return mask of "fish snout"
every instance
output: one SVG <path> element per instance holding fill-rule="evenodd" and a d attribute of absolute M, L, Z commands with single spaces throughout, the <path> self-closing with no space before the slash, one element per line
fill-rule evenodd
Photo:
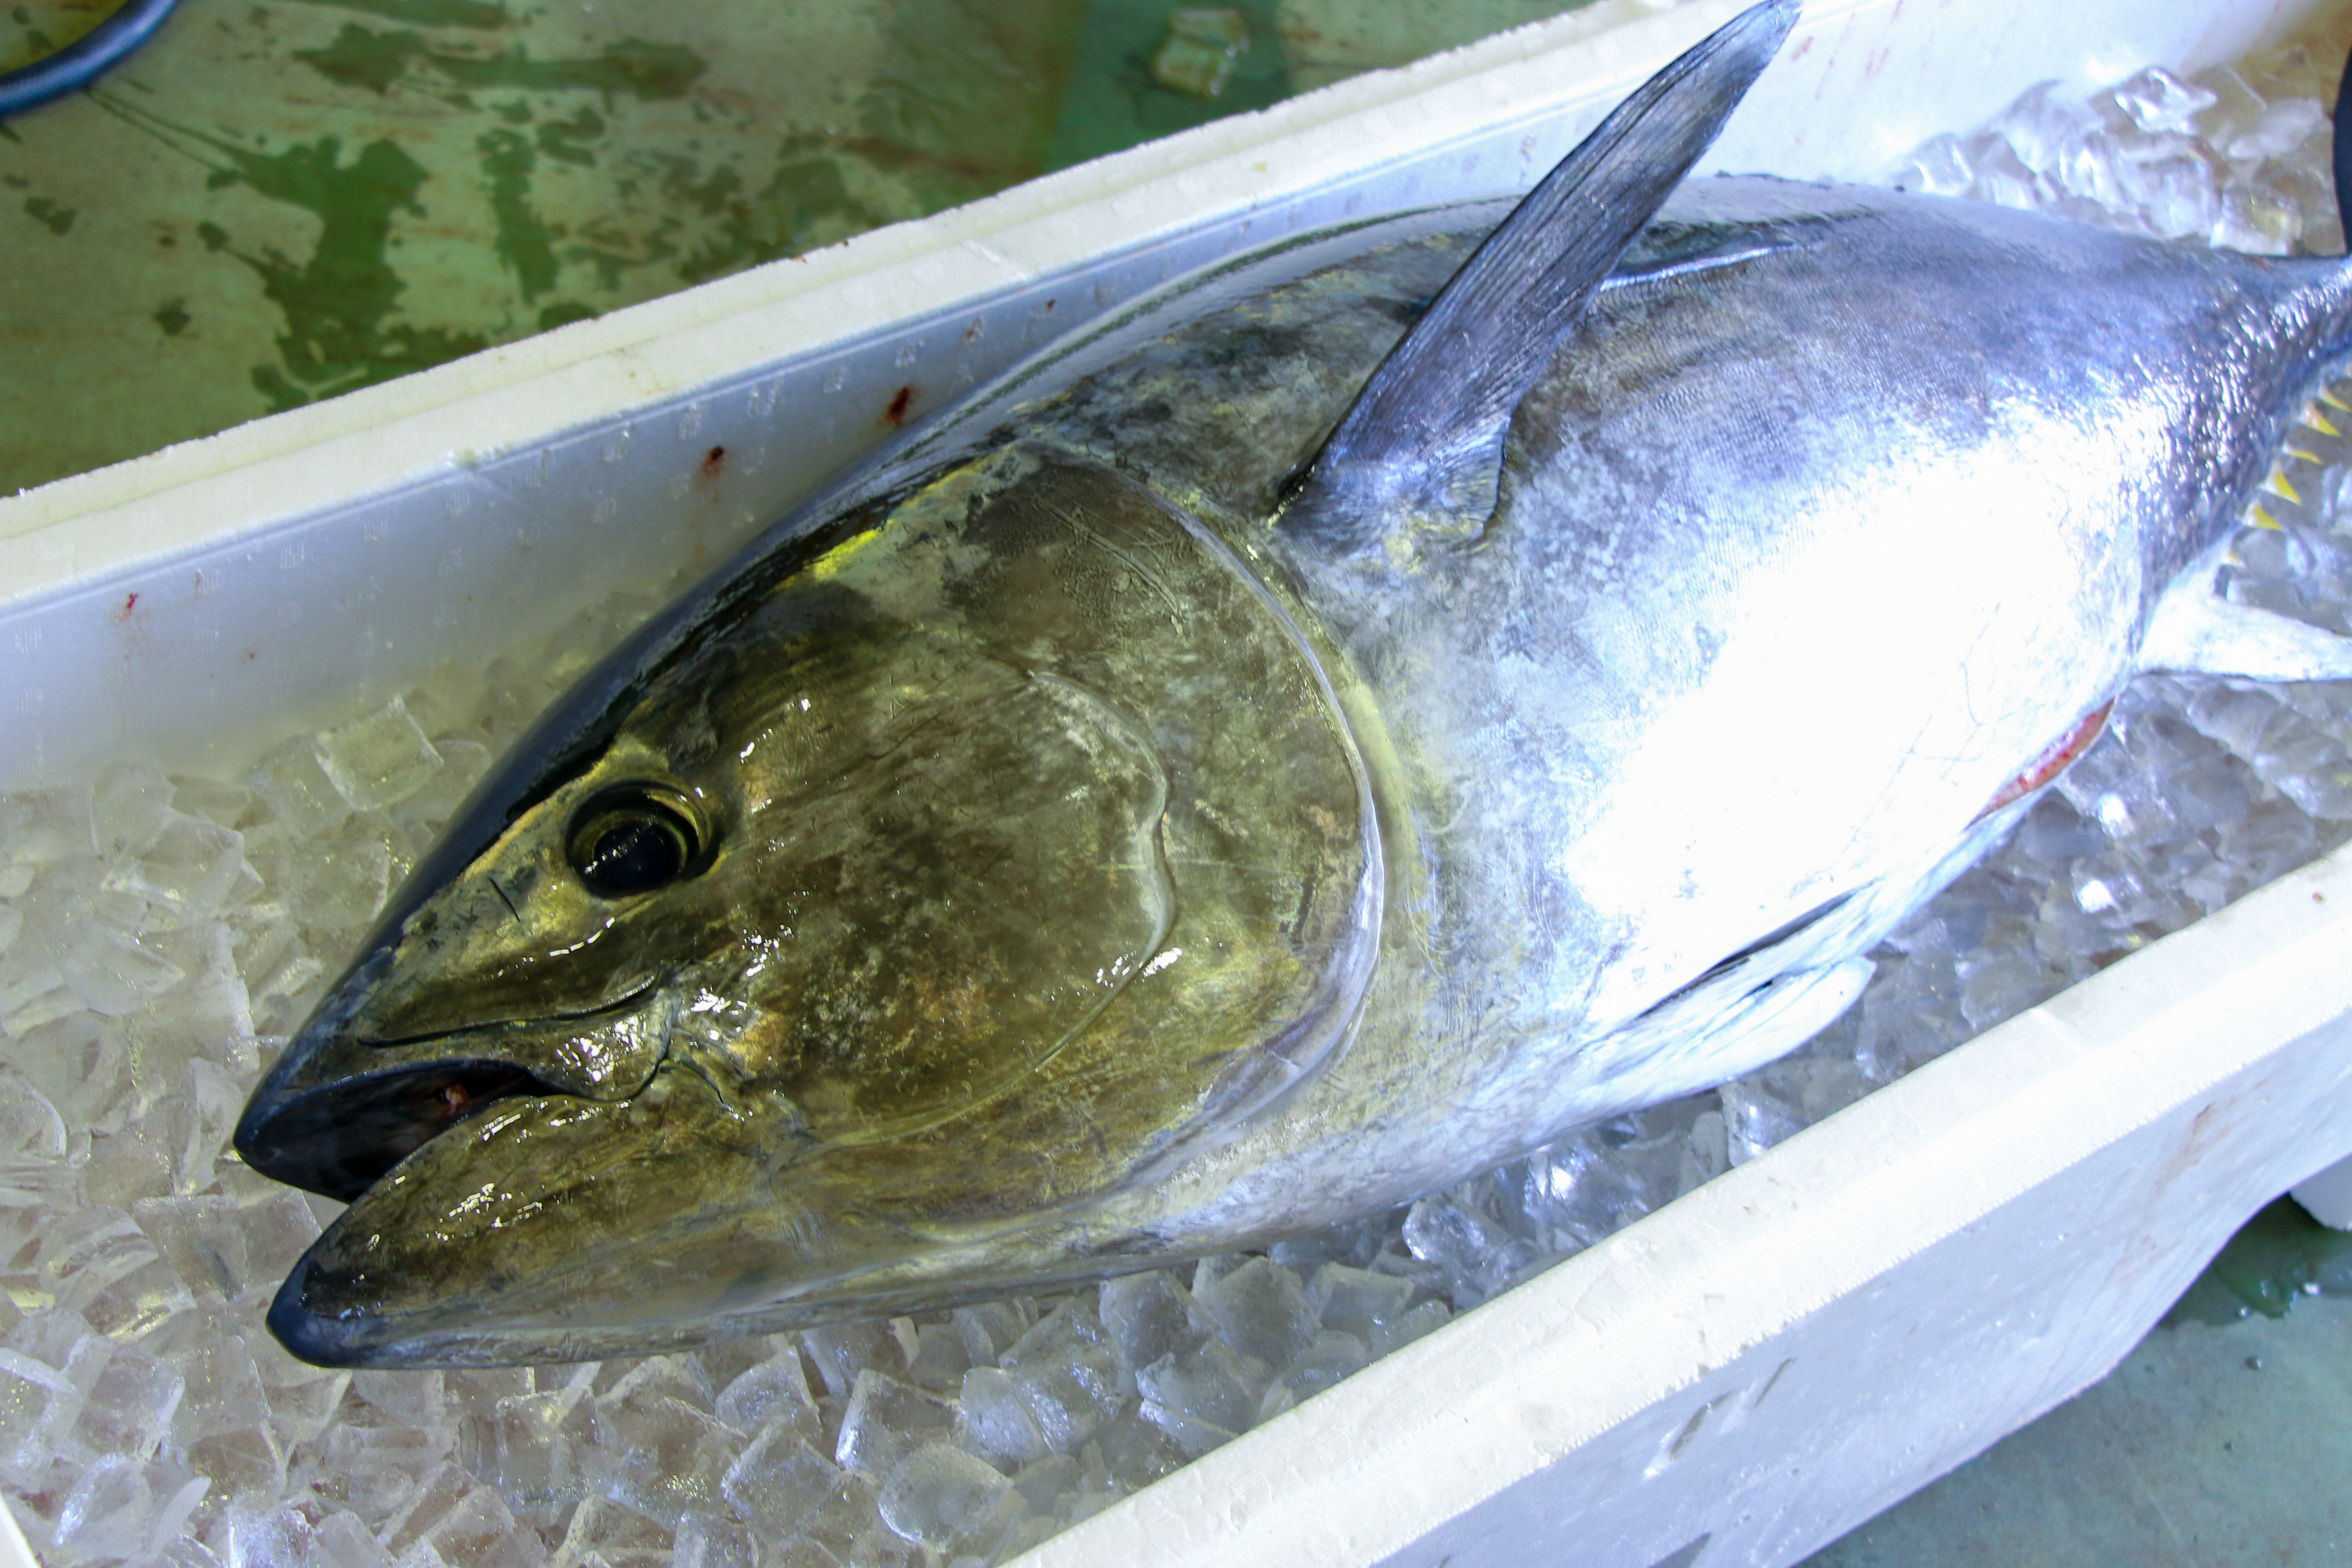
<path fill-rule="evenodd" d="M 557 1096 L 625 1101 L 643 1090 L 665 1058 L 673 1008 L 657 976 L 600 1008 L 541 1019 L 504 1019 L 404 1037 L 379 983 L 393 956 L 385 950 L 359 963 L 304 1025 L 249 1104 L 236 1133 L 236 1148 L 249 1168 L 278 1181 L 347 1202 L 354 1200 L 425 1142 L 502 1101 L 520 1096 Z"/>

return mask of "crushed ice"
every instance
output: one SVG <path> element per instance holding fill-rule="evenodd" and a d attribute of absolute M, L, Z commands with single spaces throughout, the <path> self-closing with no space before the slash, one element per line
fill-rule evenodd
<path fill-rule="evenodd" d="M 2352 687 L 2146 679 L 2119 701 L 2106 734 L 2000 849 L 1887 942 L 1861 1003 L 1802 1050 L 1718 1091 L 1605 1122 L 1388 1216 L 1076 1292 L 749 1342 L 647 1361 L 493 1372 L 330 1373 L 292 1362 L 259 1327 L 268 1297 L 333 1208 L 251 1175 L 226 1148 L 245 1091 L 440 823 L 529 717 L 652 605 L 619 600 L 583 615 L 550 648 L 519 651 L 284 742 L 233 784 L 181 777 L 125 761 L 84 784 L 0 798 L 0 1489 L 50 1568 L 121 1563 L 186 1568 L 801 1568 L 1001 1562 L 1282 1411 L 1985 1028 L 2352 837 Z M 2147 234 L 2274 254 L 2341 248 L 2327 174 L 2324 72 L 2300 50 L 2186 81 L 2153 69 L 2084 105 L 2037 88 L 1983 132 L 1928 142 L 1893 173 L 1899 185 L 2040 208 Z M 2323 407 L 2290 445 L 2288 479 L 2239 542 L 2228 593 L 2343 632 L 2352 595 L 2352 445 Z"/>

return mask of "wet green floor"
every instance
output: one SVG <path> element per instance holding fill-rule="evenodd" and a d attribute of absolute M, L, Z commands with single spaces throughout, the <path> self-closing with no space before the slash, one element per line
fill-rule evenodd
<path fill-rule="evenodd" d="M 688 6 L 651 0 L 187 0 L 150 45 L 91 89 L 0 125 L 0 493 L 84 470 L 981 196 L 1033 175 L 1581 4 L 1583 0 L 1244 0 L 1231 6 L 1181 7 L 1164 0 L 884 0 L 755 6 Z M 93 25 L 109 0 L 0 0 L 0 69 L 24 63 Z"/>
<path fill-rule="evenodd" d="M 2324 1230 L 2285 1199 L 2256 1216 L 2174 1310 L 2105 1380 L 1808 1561 L 1807 1568 L 2309 1568 L 2352 1563 L 2352 1235 Z"/>

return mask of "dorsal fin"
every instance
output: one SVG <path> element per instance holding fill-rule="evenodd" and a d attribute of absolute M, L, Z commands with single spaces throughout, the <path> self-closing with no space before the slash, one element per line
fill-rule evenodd
<path fill-rule="evenodd" d="M 1284 530 L 1345 552 L 1371 546 L 1412 515 L 1475 526 L 1496 504 L 1502 441 L 1511 415 L 1626 248 L 1706 149 L 1785 38 L 1799 15 L 1798 0 L 1767 0 L 1744 13 L 1651 78 L 1544 178 L 1475 251 L 1369 380 L 1315 460 L 1281 520 Z"/>

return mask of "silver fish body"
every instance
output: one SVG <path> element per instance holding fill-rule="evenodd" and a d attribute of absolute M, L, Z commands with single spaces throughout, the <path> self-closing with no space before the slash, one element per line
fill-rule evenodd
<path fill-rule="evenodd" d="M 1376 220 L 1239 259 L 1172 287 L 1058 347 L 818 499 L 593 673 L 479 794 L 254 1100 L 238 1142 L 257 1169 L 357 1201 L 287 1281 L 271 1324 L 298 1352 L 329 1363 L 430 1364 L 601 1357 L 1049 1286 L 1230 1247 L 1401 1201 L 1528 1149 L 1583 1121 L 1718 1082 L 1794 1046 L 1853 999 L 1876 940 L 1990 845 L 2083 744 L 2133 672 L 2164 663 L 2258 675 L 2352 673 L 2335 645 L 2217 601 L 2210 573 L 2283 433 L 2352 321 L 2344 268 L 2201 252 L 1951 200 L 1759 179 L 1715 179 L 1637 208 L 1641 237 L 1502 393 L 1476 385 L 1410 429 L 1428 340 L 1508 204 L 1481 203 Z M 1483 395 L 1508 427 L 1453 416 Z"/>
<path fill-rule="evenodd" d="M 1330 551 L 1269 523 L 1290 455 L 1308 452 L 1396 331 L 1389 323 L 1482 232 L 1453 226 L 1476 208 L 1357 230 L 1352 298 L 1317 270 L 1171 332 L 1181 294 L 1070 357 L 1117 363 L 1025 413 L 1024 441 L 1134 470 L 1230 541 L 1312 629 L 1372 767 L 1389 879 L 1381 953 L 1357 1040 L 1284 1114 L 1128 1204 L 1139 1231 L 1190 1230 L 1193 1250 L 1397 1202 L 1583 1122 L 1722 1082 L 1788 1050 L 1843 1011 L 1868 973 L 1854 961 L 2008 831 L 2142 667 L 2144 636 L 2163 604 L 2210 597 L 2214 567 L 2322 365 L 2344 351 L 2349 289 L 2337 262 L 2272 261 L 2150 242 L 1980 204 L 1845 187 L 1731 178 L 1695 182 L 1672 199 L 1514 418 L 1497 510 L 1476 526 L 1410 531 L 1373 554 Z M 1336 372 L 1335 395 L 1308 407 L 1286 394 Z"/>

